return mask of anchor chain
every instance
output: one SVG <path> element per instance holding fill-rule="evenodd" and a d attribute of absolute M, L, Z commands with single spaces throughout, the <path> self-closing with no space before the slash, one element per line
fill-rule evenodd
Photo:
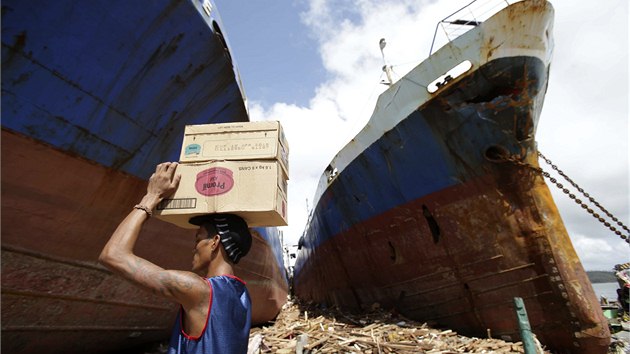
<path fill-rule="evenodd" d="M 624 234 L 609 222 L 607 221 L 574 194 L 555 178 L 541 168 L 522 162 L 519 157 L 515 155 L 507 156 L 502 156 L 504 160 L 512 163 L 516 165 L 530 169 L 546 178 L 566 194 L 577 204 L 626 242 L 630 244 L 630 229 L 609 212 L 599 203 L 592 197 L 588 194 L 547 158 L 538 151 L 538 155 L 548 164 L 564 178 L 586 198 L 614 221 L 614 222 L 628 233 L 627 235 Z"/>

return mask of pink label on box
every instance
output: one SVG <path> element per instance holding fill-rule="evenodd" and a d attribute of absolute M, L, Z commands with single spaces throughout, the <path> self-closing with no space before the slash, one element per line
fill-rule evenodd
<path fill-rule="evenodd" d="M 214 167 L 198 173 L 196 178 L 195 187 L 198 193 L 207 196 L 212 196 L 224 194 L 231 190 L 234 185 L 233 172 L 228 169 L 220 167 Z"/>

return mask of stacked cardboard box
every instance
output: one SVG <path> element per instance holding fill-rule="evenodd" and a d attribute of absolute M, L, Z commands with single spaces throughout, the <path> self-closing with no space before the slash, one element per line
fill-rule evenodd
<path fill-rule="evenodd" d="M 212 213 L 230 213 L 240 215 L 250 227 L 261 226 L 287 226 L 287 184 L 289 167 L 288 160 L 288 145 L 280 123 L 276 121 L 225 123 L 186 126 L 179 165 L 176 172 L 182 176 L 179 187 L 172 197 L 160 203 L 155 213 L 158 218 L 185 228 L 195 228 L 188 221 L 193 216 Z"/>

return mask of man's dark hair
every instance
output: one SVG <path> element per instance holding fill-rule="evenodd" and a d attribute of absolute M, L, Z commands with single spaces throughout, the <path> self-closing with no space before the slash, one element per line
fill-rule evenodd
<path fill-rule="evenodd" d="M 223 247 L 231 261 L 235 264 L 250 251 L 252 241 L 252 237 L 246 222 L 239 216 L 232 214 L 209 214 L 207 215 L 199 215 L 190 219 L 189 222 L 194 225 L 205 227 L 209 236 L 219 235 Z"/>

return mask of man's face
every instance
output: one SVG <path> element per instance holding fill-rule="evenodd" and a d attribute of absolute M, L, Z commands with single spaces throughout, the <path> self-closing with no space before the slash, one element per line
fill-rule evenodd
<path fill-rule="evenodd" d="M 212 258 L 213 249 L 216 248 L 218 240 L 218 236 L 212 237 L 209 235 L 206 228 L 202 226 L 196 232 L 194 246 L 193 250 L 192 271 L 202 276 L 205 276 L 210 262 Z"/>

